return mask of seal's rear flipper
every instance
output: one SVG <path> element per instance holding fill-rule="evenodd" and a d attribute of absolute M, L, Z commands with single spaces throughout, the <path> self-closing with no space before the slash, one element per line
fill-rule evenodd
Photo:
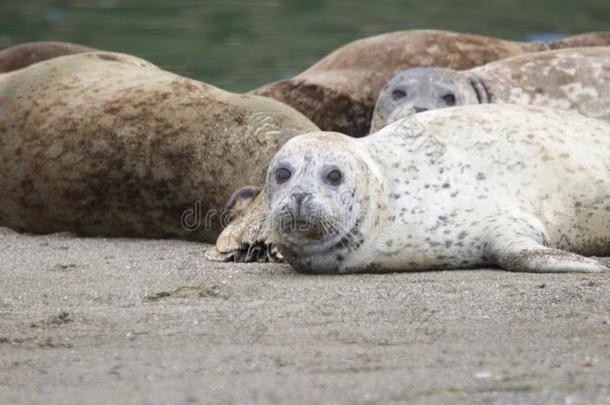
<path fill-rule="evenodd" d="M 509 271 L 538 272 L 584 272 L 591 273 L 609 271 L 610 269 L 596 260 L 569 252 L 540 246 L 539 248 L 518 250 L 513 252 L 506 252 L 506 254 L 498 258 L 498 264 L 503 268 Z"/>
<path fill-rule="evenodd" d="M 488 260 L 508 271 L 535 272 L 541 273 L 548 272 L 582 272 L 593 273 L 606 271 L 610 269 L 597 260 L 566 251 L 551 247 L 543 224 L 535 217 L 528 214 L 497 216 L 486 218 L 489 222 L 488 231 L 488 242 L 485 248 L 485 255 Z"/>

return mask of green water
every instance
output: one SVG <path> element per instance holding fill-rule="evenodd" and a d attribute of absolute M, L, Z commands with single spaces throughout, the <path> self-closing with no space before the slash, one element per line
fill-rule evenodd
<path fill-rule="evenodd" d="M 379 1 L 341 0 L 266 0 L 260 1 L 226 0 L 195 1 L 179 0 L 72 0 L 68 1 L 0 0 L 0 48 L 32 40 L 54 40 L 74 42 L 102 49 L 129 53 L 145 58 L 166 69 L 234 91 L 244 91 L 272 81 L 289 77 L 301 71 L 334 49 L 357 38 L 398 30 L 430 28 L 468 32 L 516 40 L 537 39 L 542 34 L 570 34 L 596 30 L 610 30 L 610 0 L 539 1 L 531 0 L 490 0 L 486 1 L 456 0 Z"/>

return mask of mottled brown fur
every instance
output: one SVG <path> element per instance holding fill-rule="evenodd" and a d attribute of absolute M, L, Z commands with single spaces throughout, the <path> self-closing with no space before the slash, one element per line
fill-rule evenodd
<path fill-rule="evenodd" d="M 592 32 L 571 36 L 554 41 L 549 44 L 551 49 L 558 49 L 576 47 L 610 46 L 610 31 L 600 31 L 598 32 Z"/>
<path fill-rule="evenodd" d="M 277 99 L 292 106 L 304 114 L 324 130 L 342 132 L 356 137 L 368 134 L 375 102 L 380 90 L 394 73 L 407 68 L 420 66 L 445 67 L 456 69 L 466 69 L 510 56 L 547 49 L 544 43 L 521 43 L 474 35 L 432 30 L 415 30 L 391 33 L 362 39 L 348 44 L 333 52 L 305 71 L 292 79 L 272 83 L 257 89 L 251 93 Z"/>
<path fill-rule="evenodd" d="M 266 98 L 233 94 L 203 83 L 187 79 L 162 70 L 140 59 L 119 54 L 103 53 L 88 53 L 52 59 L 0 77 L 0 225 L 23 231 L 41 233 L 68 231 L 89 235 L 156 237 L 179 237 L 213 242 L 221 229 L 220 214 L 231 193 L 244 184 L 262 185 L 268 162 L 280 145 L 296 134 L 316 130 L 316 126 L 292 108 Z M 217 212 L 209 226 L 190 231 L 181 227 L 181 217 L 186 210 L 197 210 L 204 216 L 211 210 Z"/>

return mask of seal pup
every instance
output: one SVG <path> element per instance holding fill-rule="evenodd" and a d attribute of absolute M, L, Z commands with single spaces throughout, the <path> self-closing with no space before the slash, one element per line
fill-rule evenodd
<path fill-rule="evenodd" d="M 505 103 L 528 104 L 554 107 L 574 111 L 590 117 L 610 120 L 610 51 L 610 47 L 592 47 L 555 50 L 516 56 L 465 71 L 435 68 L 416 68 L 404 70 L 393 77 L 382 90 L 377 101 L 371 127 L 373 133 L 389 123 L 411 114 L 429 110 L 470 104 L 493 103 Z"/>
<path fill-rule="evenodd" d="M 163 70 L 144 60 L 127 55 L 105 52 L 92 52 L 55 58 L 0 76 L 0 225 L 24 232 L 43 233 L 70 231 L 83 235 L 129 236 L 138 237 L 174 237 L 213 242 L 221 231 L 223 206 L 233 191 L 245 184 L 261 186 L 264 182 L 267 164 L 282 143 L 295 135 L 318 129 L 308 119 L 290 107 L 268 98 L 230 93 L 207 84 L 185 78 Z"/>
<path fill-rule="evenodd" d="M 336 131 L 356 137 L 368 135 L 375 102 L 380 90 L 395 73 L 406 68 L 422 66 L 466 69 L 511 56 L 548 49 L 547 45 L 541 42 L 521 43 L 476 35 L 434 30 L 412 30 L 384 34 L 354 41 L 334 51 L 306 70 L 293 78 L 269 84 L 256 89 L 251 93 L 276 99 L 290 105 L 305 115 L 323 130 Z"/>
<path fill-rule="evenodd" d="M 259 240 L 271 242 L 294 268 L 302 272 L 325 273 L 372 272 L 472 268 L 494 265 L 511 271 L 554 272 L 572 271 L 596 272 L 608 269 L 588 255 L 610 255 L 610 123 L 555 109 L 530 106 L 492 104 L 459 107 L 426 112 L 394 123 L 368 137 L 356 139 L 337 133 L 320 132 L 294 137 L 283 146 L 269 165 L 266 187 L 266 211 L 258 214 L 269 223 L 271 235 L 259 235 Z"/>
<path fill-rule="evenodd" d="M 3 49 L 0 53 L 0 73 L 5 73 L 23 68 L 35 63 L 61 56 L 95 51 L 96 49 L 82 45 L 64 42 L 43 41 L 31 42 L 19 44 L 8 48 Z"/>

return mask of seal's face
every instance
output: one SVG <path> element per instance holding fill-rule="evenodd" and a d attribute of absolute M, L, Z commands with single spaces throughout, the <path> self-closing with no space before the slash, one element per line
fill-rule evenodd
<path fill-rule="evenodd" d="M 403 71 L 395 75 L 385 86 L 381 91 L 377 100 L 372 121 L 371 132 L 374 132 L 393 122 L 416 113 L 437 109 L 477 103 L 481 102 L 477 93 L 477 89 L 470 78 L 450 69 L 432 68 L 411 68 Z"/>
<path fill-rule="evenodd" d="M 406 69 L 392 78 L 381 91 L 378 101 L 379 106 L 389 113 L 399 107 L 409 106 L 414 114 L 430 110 L 462 105 L 466 103 L 462 86 L 469 83 L 461 83 L 463 79 L 455 72 L 447 69 L 423 68 Z"/>
<path fill-rule="evenodd" d="M 284 255 L 296 255 L 301 258 L 306 255 L 336 249 L 338 245 L 349 245 L 349 235 L 356 225 L 363 203 L 358 197 L 359 191 L 366 183 L 362 177 L 362 165 L 353 149 L 353 141 L 344 135 L 333 133 L 315 133 L 294 138 L 284 145 L 272 161 L 268 169 L 267 182 L 268 203 L 272 226 L 278 238 L 278 245 Z"/>

